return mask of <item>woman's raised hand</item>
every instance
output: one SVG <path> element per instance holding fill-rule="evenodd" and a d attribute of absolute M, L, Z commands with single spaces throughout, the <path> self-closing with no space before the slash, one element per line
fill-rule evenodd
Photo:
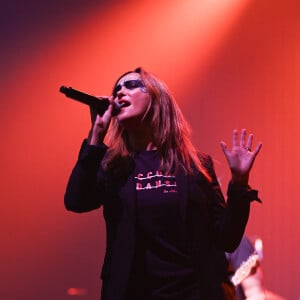
<path fill-rule="evenodd" d="M 257 156 L 262 146 L 262 143 L 258 143 L 256 147 L 252 151 L 253 134 L 249 134 L 248 138 L 246 138 L 246 129 L 241 129 L 240 139 L 238 139 L 238 131 L 233 129 L 232 140 L 232 148 L 228 150 L 226 143 L 222 141 L 220 144 L 223 151 L 227 160 L 232 176 L 231 182 L 234 184 L 246 186 L 248 182 L 250 171 Z"/>

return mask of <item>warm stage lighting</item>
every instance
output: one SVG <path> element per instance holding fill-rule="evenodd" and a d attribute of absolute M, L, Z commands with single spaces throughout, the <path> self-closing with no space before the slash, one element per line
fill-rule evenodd
<path fill-rule="evenodd" d="M 226 190 L 227 176 L 218 143 L 219 138 L 227 138 L 232 125 L 245 126 L 263 138 L 264 148 L 250 185 L 258 188 L 264 202 L 261 206 L 253 205 L 248 229 L 264 239 L 255 247 L 261 258 L 264 246 L 264 265 L 269 283 L 288 292 L 298 286 L 295 280 L 300 267 L 296 257 L 300 243 L 291 233 L 299 226 L 297 192 L 298 159 L 300 143 L 297 138 L 299 123 L 299 32 L 299 19 L 290 3 L 268 0 L 177 0 L 75 1 L 68 0 L 59 2 L 35 0 L 39 8 L 51 2 L 52 14 L 45 8 L 39 19 L 26 24 L 27 14 L 19 9 L 11 17 L 11 23 L 16 29 L 15 48 L 6 41 L 2 46 L 9 54 L 2 76 L 1 120 L 2 124 L 1 171 L 1 195 L 4 204 L 2 216 L 4 244 L 2 256 L 7 258 L 2 266 L 4 299 L 42 299 L 45 290 L 49 291 L 48 299 L 56 299 L 80 297 L 97 299 L 98 293 L 100 261 L 105 251 L 105 225 L 98 212 L 76 216 L 65 211 L 63 201 L 66 183 L 83 138 L 87 136 L 90 126 L 89 108 L 68 100 L 58 91 L 61 85 L 72 86 L 93 95 L 108 96 L 116 78 L 124 72 L 140 66 L 155 74 L 167 83 L 179 103 L 192 126 L 196 146 L 202 151 L 208 150 L 219 162 L 216 167 L 223 171 L 217 173 Z M 23 36 L 22 25 L 30 29 L 30 34 Z M 24 24 L 20 23 L 19 14 L 24 15 Z M 24 5 L 31 12 L 35 5 Z M 56 20 L 56 9 L 62 17 Z"/>
<path fill-rule="evenodd" d="M 67 291 L 67 294 L 71 296 L 84 296 L 88 294 L 88 293 L 87 289 L 83 288 L 79 288 L 71 287 L 73 288 L 69 288 Z"/>

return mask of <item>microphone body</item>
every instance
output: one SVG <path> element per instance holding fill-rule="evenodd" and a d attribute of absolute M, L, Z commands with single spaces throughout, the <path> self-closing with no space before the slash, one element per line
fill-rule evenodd
<path fill-rule="evenodd" d="M 64 94 L 65 94 L 65 96 L 73 99 L 90 106 L 91 107 L 97 110 L 98 113 L 102 116 L 107 109 L 110 103 L 108 98 L 104 97 L 100 98 L 84 93 L 71 87 L 61 86 L 60 88 L 60 92 Z M 115 116 L 119 113 L 121 106 L 121 105 L 116 102 L 115 101 L 112 114 Z"/>

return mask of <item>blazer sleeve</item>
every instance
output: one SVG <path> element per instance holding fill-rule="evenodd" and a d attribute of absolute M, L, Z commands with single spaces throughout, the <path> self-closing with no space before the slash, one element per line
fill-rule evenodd
<path fill-rule="evenodd" d="M 84 140 L 81 147 L 77 161 L 72 171 L 68 181 L 64 197 L 65 209 L 75 212 L 87 212 L 98 208 L 102 205 L 101 196 L 103 193 L 101 186 L 97 181 L 98 174 L 102 160 L 107 150 L 107 146 L 103 144 L 95 146 L 87 144 L 87 140 Z"/>
<path fill-rule="evenodd" d="M 239 245 L 244 233 L 248 221 L 250 210 L 250 203 L 254 200 L 261 202 L 258 196 L 258 192 L 249 186 L 242 187 L 233 185 L 232 183 L 229 183 L 227 193 L 227 200 L 225 200 L 216 176 L 212 160 L 210 156 L 207 156 L 205 160 L 205 166 L 212 179 L 210 184 L 212 193 L 211 197 L 212 199 L 212 211 L 214 222 L 214 229 L 219 247 L 225 252 L 233 252 Z"/>

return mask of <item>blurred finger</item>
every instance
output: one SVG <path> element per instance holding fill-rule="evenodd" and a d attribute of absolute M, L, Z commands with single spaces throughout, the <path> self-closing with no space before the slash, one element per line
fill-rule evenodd
<path fill-rule="evenodd" d="M 262 143 L 259 143 L 255 148 L 253 151 L 254 156 L 256 156 L 259 152 L 262 146 Z"/>
<path fill-rule="evenodd" d="M 242 129 L 241 132 L 240 142 L 240 146 L 244 148 L 245 146 L 246 133 L 246 129 Z"/>
<path fill-rule="evenodd" d="M 227 146 L 226 143 L 222 141 L 223 142 L 220 142 L 221 147 L 223 152 L 225 153 L 223 154 L 226 154 L 228 149 L 227 150 Z"/>
<path fill-rule="evenodd" d="M 253 134 L 249 134 L 249 136 L 247 142 L 246 149 L 249 151 L 251 151 L 253 139 Z"/>
<path fill-rule="evenodd" d="M 238 132 L 235 128 L 235 130 L 233 130 L 232 139 L 232 145 L 233 147 L 238 146 Z"/>

